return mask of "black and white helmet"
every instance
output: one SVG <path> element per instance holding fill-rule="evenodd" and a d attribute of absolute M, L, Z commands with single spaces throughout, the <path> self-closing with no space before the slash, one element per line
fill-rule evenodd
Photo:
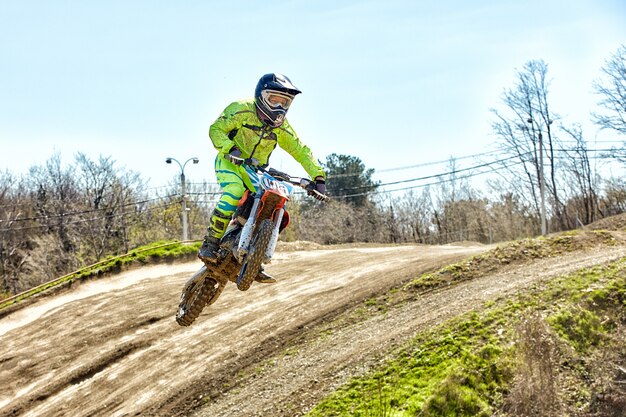
<path fill-rule="evenodd" d="M 302 92 L 292 84 L 289 78 L 281 74 L 270 73 L 262 76 L 257 85 L 255 91 L 255 102 L 261 119 L 266 123 L 273 127 L 279 127 L 284 122 L 287 111 L 293 99 L 296 95 Z"/>

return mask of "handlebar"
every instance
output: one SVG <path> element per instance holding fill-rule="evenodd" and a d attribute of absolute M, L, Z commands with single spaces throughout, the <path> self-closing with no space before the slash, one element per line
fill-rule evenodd
<path fill-rule="evenodd" d="M 281 180 L 300 187 L 306 190 L 308 195 L 309 195 L 320 201 L 329 201 L 330 197 L 317 191 L 315 182 L 305 178 L 293 177 L 286 173 L 277 170 L 273 168 L 266 168 L 262 166 L 256 158 L 242 158 L 234 156 L 230 154 L 224 154 L 225 159 L 238 166 L 245 165 L 250 166 L 259 171 L 268 173 L 271 176 Z"/>
<path fill-rule="evenodd" d="M 289 174 L 276 170 L 273 168 L 266 169 L 260 166 L 256 167 L 259 170 L 267 173 L 273 177 L 278 179 L 300 187 L 307 191 L 308 195 L 313 197 L 318 200 L 326 202 L 330 200 L 330 197 L 316 190 L 316 183 L 306 178 L 296 177 L 291 177 Z"/>

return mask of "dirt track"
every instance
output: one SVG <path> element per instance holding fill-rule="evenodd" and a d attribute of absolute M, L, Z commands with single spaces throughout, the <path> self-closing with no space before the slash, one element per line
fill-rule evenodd
<path fill-rule="evenodd" d="M 381 360 L 384 352 L 399 346 L 418 330 L 478 306 L 485 300 L 511 293 L 550 273 L 555 274 L 626 255 L 624 246 L 538 262 L 531 268 L 513 268 L 500 274 L 466 282 L 394 307 L 392 311 L 359 320 L 345 320 L 341 327 L 331 323 L 370 297 L 422 273 L 486 249 L 482 246 L 404 247 L 356 248 L 277 253 L 274 263 L 266 268 L 280 280 L 274 285 L 256 284 L 244 294 L 230 284 L 215 305 L 207 308 L 193 326 L 181 329 L 173 319 L 182 284 L 200 266 L 195 262 L 169 266 L 156 266 L 130 271 L 113 278 L 87 284 L 20 310 L 0 320 L 0 415 L 61 416 L 197 415 L 202 416 L 293 416 L 302 414 L 332 389 Z"/>

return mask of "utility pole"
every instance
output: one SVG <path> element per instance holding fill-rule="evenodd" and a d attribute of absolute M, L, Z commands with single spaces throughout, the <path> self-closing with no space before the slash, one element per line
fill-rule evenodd
<path fill-rule="evenodd" d="M 545 184 L 544 175 L 543 152 L 543 138 L 541 129 L 538 126 L 538 134 L 539 156 L 539 177 L 541 208 L 540 206 L 541 226 L 541 233 L 544 237 L 547 233 L 546 215 L 545 198 Z M 534 121 L 531 117 L 527 121 L 532 127 L 533 137 L 535 133 L 535 126 Z"/>
<path fill-rule="evenodd" d="M 185 167 L 187 163 L 191 161 L 195 164 L 199 163 L 199 158 L 195 157 L 190 158 L 181 165 L 179 161 L 174 158 L 168 157 L 165 162 L 170 165 L 174 161 L 179 165 L 180 171 L 181 189 L 182 199 L 181 203 L 182 209 L 182 242 L 189 240 L 188 231 L 188 223 L 186 201 L 186 180 L 184 172 Z"/>
<path fill-rule="evenodd" d="M 543 163 L 543 146 L 542 133 L 540 130 L 538 134 L 539 147 L 539 151 L 540 179 L 539 177 L 540 183 L 541 207 L 541 232 L 544 237 L 547 233 L 546 220 L 545 194 L 544 164 Z"/>

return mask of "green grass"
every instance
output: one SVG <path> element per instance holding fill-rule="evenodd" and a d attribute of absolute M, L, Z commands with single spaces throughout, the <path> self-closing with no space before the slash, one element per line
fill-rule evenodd
<path fill-rule="evenodd" d="M 428 331 L 419 334 L 399 352 L 393 353 L 385 365 L 363 377 L 354 379 L 317 405 L 307 416 L 489 416 L 502 409 L 507 401 L 507 396 L 517 382 L 515 376 L 529 366 L 521 360 L 525 353 L 518 332 L 523 321 L 533 314 L 545 317 L 546 326 L 562 351 L 574 350 L 575 355 L 590 354 L 604 348 L 619 349 L 620 344 L 612 335 L 625 320 L 626 292 L 626 258 L 612 265 L 582 270 L 574 274 L 557 278 L 541 288 L 535 287 L 525 294 L 509 300 L 490 301 L 482 311 L 469 313 Z M 572 360 L 585 370 L 572 367 L 562 370 L 568 374 L 568 392 L 563 395 L 564 408 L 569 403 L 579 406 L 589 404 L 590 394 L 587 388 L 590 362 Z M 547 252 L 538 245 L 534 249 L 538 254 Z M 447 272 L 452 273 L 458 268 L 448 268 Z M 515 401 L 538 401 L 532 398 Z M 558 244 L 568 241 L 567 237 Z"/>
<path fill-rule="evenodd" d="M 596 246 L 612 246 L 620 243 L 612 233 L 603 230 L 589 231 L 574 230 L 551 236 L 525 239 L 500 245 L 489 251 L 469 258 L 461 262 L 449 265 L 434 272 L 421 275 L 408 284 L 405 289 L 421 290 L 436 288 L 449 285 L 455 282 L 471 279 L 496 270 L 505 265 L 521 263 L 529 260 L 556 257 L 574 251 Z"/>
<path fill-rule="evenodd" d="M 29 290 L 12 299 L 4 301 L 0 301 L 0 310 L 10 306 L 55 287 L 81 280 L 114 272 L 118 272 L 132 265 L 138 265 L 177 259 L 178 258 L 188 256 L 197 252 L 200 246 L 199 242 L 192 244 L 186 245 L 176 241 L 159 241 L 148 245 L 139 247 L 132 250 L 128 253 L 120 256 L 110 256 L 99 262 Z"/>

